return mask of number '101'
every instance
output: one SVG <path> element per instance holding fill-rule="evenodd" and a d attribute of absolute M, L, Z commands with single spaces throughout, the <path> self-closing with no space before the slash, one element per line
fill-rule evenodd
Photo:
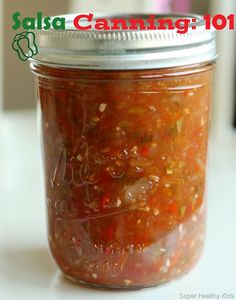
<path fill-rule="evenodd" d="M 221 14 L 218 14 L 212 17 L 211 15 L 206 15 L 205 14 L 204 19 L 206 22 L 206 29 L 209 30 L 213 27 L 212 26 L 217 30 L 221 30 L 226 29 L 234 30 L 235 28 L 235 15 L 233 14 L 231 14 L 227 16 L 225 16 Z"/>

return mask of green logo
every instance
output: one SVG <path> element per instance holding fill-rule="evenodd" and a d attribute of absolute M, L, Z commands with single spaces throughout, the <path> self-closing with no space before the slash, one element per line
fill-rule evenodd
<path fill-rule="evenodd" d="M 37 46 L 35 42 L 35 35 L 34 33 L 29 31 L 26 31 L 19 34 L 16 34 L 12 43 L 12 47 L 15 52 L 17 53 L 20 60 L 25 61 L 34 56 L 38 54 L 38 50 Z"/>

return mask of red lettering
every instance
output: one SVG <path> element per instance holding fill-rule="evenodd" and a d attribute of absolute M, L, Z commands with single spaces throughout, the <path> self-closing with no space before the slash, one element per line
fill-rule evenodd
<path fill-rule="evenodd" d="M 150 17 L 147 21 L 150 25 L 146 28 L 149 30 L 156 30 L 155 21 L 155 15 L 150 15 Z"/>
<path fill-rule="evenodd" d="M 160 19 L 158 20 L 159 24 L 158 29 L 161 30 L 173 30 L 174 28 L 172 19 Z"/>
<path fill-rule="evenodd" d="M 74 19 L 73 23 L 76 29 L 81 30 L 88 30 L 92 28 L 92 25 L 82 26 L 78 23 L 82 20 L 80 19 L 85 19 L 89 22 L 91 22 L 93 18 L 93 14 L 83 14 L 76 16 Z"/>
<path fill-rule="evenodd" d="M 211 28 L 211 15 L 206 15 L 205 14 L 204 19 L 206 23 L 205 26 L 206 30 L 210 30 Z"/>
<path fill-rule="evenodd" d="M 95 29 L 98 30 L 109 30 L 110 28 L 108 25 L 108 21 L 105 19 L 98 19 L 96 20 Z"/>
<path fill-rule="evenodd" d="M 178 19 L 177 21 L 176 19 L 175 25 L 177 29 L 177 33 L 184 34 L 188 32 L 189 25 L 191 21 L 188 19 Z"/>
<path fill-rule="evenodd" d="M 131 24 L 129 28 L 131 30 L 145 30 L 146 28 L 144 22 L 144 20 L 140 19 L 130 19 L 129 22 Z"/>
<path fill-rule="evenodd" d="M 234 30 L 235 28 L 235 15 L 234 14 L 230 14 L 227 18 L 229 22 L 229 28 L 230 30 Z"/>
<path fill-rule="evenodd" d="M 127 30 L 128 28 L 128 26 L 126 24 L 126 20 L 124 19 L 112 19 L 111 22 L 113 23 L 112 28 L 112 30 Z"/>
<path fill-rule="evenodd" d="M 227 20 L 225 16 L 221 14 L 217 14 L 217 15 L 213 17 L 212 21 L 212 25 L 213 25 L 215 29 L 219 30 L 223 30 L 227 25 Z"/>

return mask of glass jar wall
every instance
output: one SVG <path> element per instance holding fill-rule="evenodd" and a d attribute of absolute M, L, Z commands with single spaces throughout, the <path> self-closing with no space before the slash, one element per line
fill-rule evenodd
<path fill-rule="evenodd" d="M 49 241 L 52 254 L 63 273 L 77 283 L 101 287 L 133 289 L 158 285 L 179 277 L 188 272 L 198 260 L 203 248 L 205 225 L 205 183 L 210 100 L 213 63 L 204 63 L 187 66 L 146 70 L 84 70 L 76 68 L 46 66 L 34 61 L 31 66 L 36 78 L 39 107 L 40 112 L 44 159 Z"/>

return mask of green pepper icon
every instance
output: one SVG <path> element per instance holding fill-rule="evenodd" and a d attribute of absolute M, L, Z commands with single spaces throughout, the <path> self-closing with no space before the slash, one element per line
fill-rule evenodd
<path fill-rule="evenodd" d="M 13 50 L 16 51 L 20 60 L 25 61 L 34 56 L 37 55 L 38 51 L 37 44 L 36 46 L 35 39 L 35 34 L 32 32 L 27 32 L 27 31 L 16 35 L 14 38 L 12 45 Z"/>

